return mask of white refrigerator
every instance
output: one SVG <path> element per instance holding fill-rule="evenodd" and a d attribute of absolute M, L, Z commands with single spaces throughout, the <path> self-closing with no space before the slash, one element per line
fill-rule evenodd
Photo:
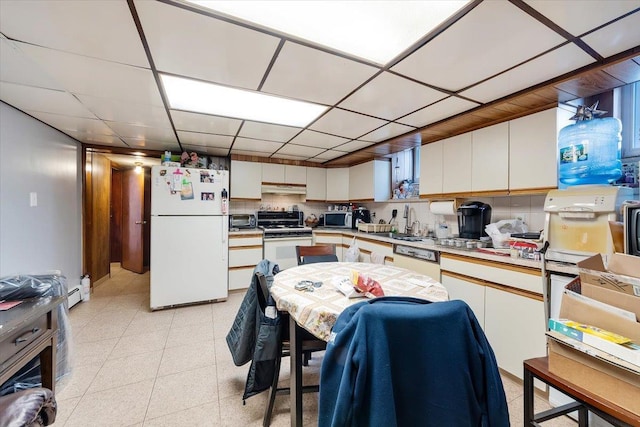
<path fill-rule="evenodd" d="M 151 180 L 150 306 L 151 310 L 178 305 L 226 299 L 228 294 L 228 204 L 229 172 L 212 170 L 177 167 L 153 166 Z"/>

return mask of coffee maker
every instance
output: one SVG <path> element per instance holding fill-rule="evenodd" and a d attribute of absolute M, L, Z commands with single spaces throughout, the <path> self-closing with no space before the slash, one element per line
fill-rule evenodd
<path fill-rule="evenodd" d="M 352 210 L 352 229 L 357 229 L 359 223 L 370 223 L 371 219 L 370 210 L 360 207 Z"/>
<path fill-rule="evenodd" d="M 459 237 L 469 239 L 480 239 L 480 237 L 487 236 L 485 228 L 490 222 L 491 218 L 491 209 L 490 205 L 477 201 L 471 201 L 460 205 L 457 210 L 458 225 L 459 229 Z"/>

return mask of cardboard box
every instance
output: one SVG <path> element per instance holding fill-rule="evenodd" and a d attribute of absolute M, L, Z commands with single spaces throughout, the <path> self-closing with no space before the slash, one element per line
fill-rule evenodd
<path fill-rule="evenodd" d="M 583 300 L 565 292 L 562 296 L 559 317 L 594 326 L 625 336 L 631 339 L 636 343 L 640 343 L 640 324 L 637 320 L 635 321 L 615 315 L 608 311 L 588 304 Z M 635 313 L 640 312 L 640 298 L 626 293 L 614 291 L 610 291 L 605 295 L 609 298 L 605 301 L 595 298 L 599 301 L 621 308 L 624 308 Z M 582 294 L 582 289 L 587 289 L 591 285 L 581 283 L 581 278 L 578 278 L 566 285 L 566 288 L 578 293 Z"/>
<path fill-rule="evenodd" d="M 601 254 L 597 254 L 591 257 L 577 263 L 581 282 L 599 286 L 615 291 L 635 296 L 640 298 L 640 257 L 633 256 L 619 253 L 614 253 L 609 258 L 607 268 L 605 268 Z"/>
<path fill-rule="evenodd" d="M 549 338 L 549 371 L 570 382 L 627 410 L 640 415 L 640 374 L 634 373 L 576 350 Z"/>

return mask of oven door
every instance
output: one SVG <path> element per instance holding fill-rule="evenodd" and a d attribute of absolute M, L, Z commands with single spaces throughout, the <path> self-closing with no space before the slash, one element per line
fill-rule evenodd
<path fill-rule="evenodd" d="M 263 258 L 279 264 L 280 271 L 292 267 L 297 266 L 296 246 L 308 246 L 312 245 L 312 235 L 306 236 L 274 237 L 270 238 L 266 236 L 263 241 Z"/>

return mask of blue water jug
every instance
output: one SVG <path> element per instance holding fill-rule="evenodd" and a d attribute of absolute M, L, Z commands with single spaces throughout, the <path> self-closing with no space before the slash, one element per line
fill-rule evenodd
<path fill-rule="evenodd" d="M 589 120 L 578 121 L 574 124 L 562 128 L 559 133 L 558 144 L 559 151 L 558 164 L 558 176 L 561 183 L 567 185 L 594 184 L 610 184 L 622 176 L 622 167 L 620 157 L 621 135 L 621 122 L 616 118 L 608 117 Z"/>

